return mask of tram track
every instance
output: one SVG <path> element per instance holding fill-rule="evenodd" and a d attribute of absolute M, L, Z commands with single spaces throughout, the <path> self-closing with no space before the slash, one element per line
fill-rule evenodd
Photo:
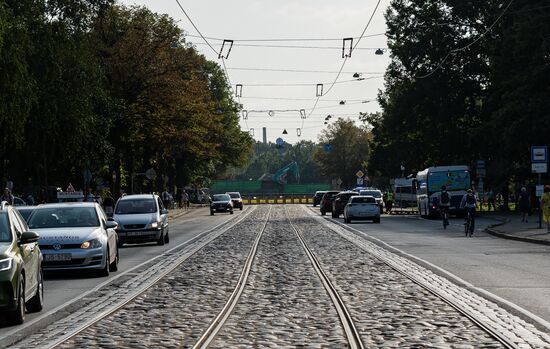
<path fill-rule="evenodd" d="M 46 343 L 43 343 L 38 347 L 50 349 L 57 348 L 77 337 L 91 327 L 97 324 L 106 318 L 112 315 L 142 295 L 154 286 L 188 259 L 219 236 L 223 234 L 248 218 L 256 209 L 249 210 L 235 219 L 223 223 L 202 233 L 190 241 L 185 242 L 173 248 L 157 258 L 175 253 L 176 250 L 184 248 L 189 245 L 198 244 L 193 247 L 189 253 L 184 253 L 172 263 L 161 271 L 156 273 L 154 278 L 148 282 L 145 286 L 134 291 L 130 296 L 99 313 L 94 315 L 65 333 Z M 201 237 L 206 237 L 214 233 L 214 236 L 201 243 L 198 242 Z"/>
<path fill-rule="evenodd" d="M 472 311 L 472 307 L 468 306 L 464 300 L 457 297 L 454 293 L 436 286 L 437 284 L 426 282 L 425 278 L 420 276 L 414 269 L 409 266 L 415 263 L 410 260 L 406 268 L 403 268 L 403 264 L 397 263 L 383 255 L 378 253 L 373 253 L 372 249 L 366 247 L 366 243 L 361 243 L 358 239 L 366 240 L 364 238 L 365 233 L 337 220 L 333 218 L 321 218 L 317 213 L 310 209 L 305 208 L 309 214 L 317 219 L 322 219 L 326 222 L 330 222 L 340 227 L 354 235 L 354 237 L 348 236 L 328 225 L 327 226 L 348 241 L 361 249 L 377 258 L 391 269 L 410 280 L 417 285 L 440 299 L 459 313 L 468 319 L 480 329 L 507 349 L 517 349 L 526 347 L 518 344 L 521 340 L 515 336 L 501 330 L 506 326 L 495 326 L 494 321 L 500 317 L 493 315 L 491 316 L 484 316 L 478 312 Z M 383 247 L 389 253 L 393 253 Z"/>

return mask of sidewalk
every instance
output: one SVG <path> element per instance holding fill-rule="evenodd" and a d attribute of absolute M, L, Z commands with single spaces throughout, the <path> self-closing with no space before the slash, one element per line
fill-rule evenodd
<path fill-rule="evenodd" d="M 196 212 L 196 210 L 205 207 L 209 206 L 208 205 L 198 204 L 191 204 L 189 208 L 187 209 L 180 208 L 176 209 L 170 209 L 168 213 L 168 218 L 171 220 L 176 219 L 184 215 L 188 214 L 192 212 Z"/>
<path fill-rule="evenodd" d="M 519 213 L 510 213 L 493 212 L 489 213 L 483 213 L 483 217 L 490 217 L 501 221 L 500 223 L 494 224 L 486 228 L 485 231 L 490 234 L 498 237 L 515 240 L 546 245 L 550 245 L 550 233 L 547 232 L 546 223 L 543 221 L 541 230 L 540 228 L 539 230 L 538 215 L 534 214 L 528 217 L 528 223 L 521 222 L 521 217 Z"/>

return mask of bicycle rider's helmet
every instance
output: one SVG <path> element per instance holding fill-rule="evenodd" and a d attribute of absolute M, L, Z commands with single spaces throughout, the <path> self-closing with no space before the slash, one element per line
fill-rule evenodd
<path fill-rule="evenodd" d="M 446 189 L 447 189 L 445 185 L 442 185 L 441 188 L 442 191 L 446 191 Z"/>
<path fill-rule="evenodd" d="M 467 192 L 468 193 L 472 193 L 473 192 L 472 189 L 468 189 Z"/>

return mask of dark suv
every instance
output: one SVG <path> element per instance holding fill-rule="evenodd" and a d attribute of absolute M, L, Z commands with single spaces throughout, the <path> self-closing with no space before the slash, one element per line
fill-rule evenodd
<path fill-rule="evenodd" d="M 332 203 L 335 197 L 339 192 L 340 191 L 327 191 L 323 196 L 320 202 L 320 211 L 323 216 L 327 213 L 325 212 L 331 212 L 332 210 Z"/>
<path fill-rule="evenodd" d="M 320 204 L 322 198 L 326 192 L 327 191 L 316 191 L 313 197 L 313 207 L 315 207 Z"/>
<path fill-rule="evenodd" d="M 334 218 L 338 218 L 344 211 L 344 209 L 350 198 L 350 197 L 354 196 L 359 195 L 359 193 L 352 191 L 345 191 L 337 194 L 334 199 L 332 205 L 332 217 Z"/>
<path fill-rule="evenodd" d="M 39 238 L 38 234 L 30 231 L 25 221 L 16 210 L 3 201 L 0 205 L 0 318 L 4 318 L 10 325 L 22 324 L 25 318 L 25 309 L 30 312 L 37 312 L 43 309 L 43 292 L 42 255 L 37 242 Z"/>

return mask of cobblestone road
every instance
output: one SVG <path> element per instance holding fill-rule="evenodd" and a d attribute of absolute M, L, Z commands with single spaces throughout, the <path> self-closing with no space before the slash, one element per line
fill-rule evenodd
<path fill-rule="evenodd" d="M 522 348 L 549 348 L 550 337 L 492 303 L 460 287 L 414 263 L 366 240 L 353 232 L 322 219 L 301 206 L 273 206 L 268 223 L 258 246 L 257 254 L 241 298 L 211 346 L 215 348 L 240 347 L 256 347 L 277 348 L 286 347 L 342 348 L 348 345 L 331 300 L 314 270 L 287 218 L 290 218 L 318 259 L 343 299 L 367 348 L 501 348 L 501 344 L 473 322 L 423 286 L 430 285 L 480 319 L 511 338 Z M 261 230 L 268 215 L 269 206 L 261 206 L 233 228 L 212 238 L 209 244 L 189 255 L 184 262 L 149 289 L 114 313 L 90 327 L 76 337 L 62 344 L 60 348 L 188 348 L 193 346 L 224 305 L 235 286 L 253 242 Z M 38 347 L 46 336 L 60 331 L 57 323 L 20 343 L 18 347 Z M 74 317 L 73 322 L 84 321 L 86 312 Z M 97 297 L 96 302 L 106 301 L 111 292 Z"/>

